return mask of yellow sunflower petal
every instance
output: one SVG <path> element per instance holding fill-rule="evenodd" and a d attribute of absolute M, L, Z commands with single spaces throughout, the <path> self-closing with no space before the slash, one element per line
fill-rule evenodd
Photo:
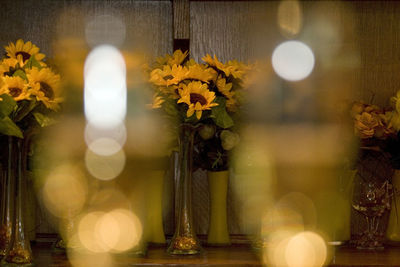
<path fill-rule="evenodd" d="M 194 108 L 190 106 L 188 110 L 187 111 L 187 117 L 189 118 L 193 115 L 195 110 L 194 109 Z"/>
<path fill-rule="evenodd" d="M 197 110 L 196 112 L 196 116 L 199 121 L 202 115 L 202 110 Z"/>

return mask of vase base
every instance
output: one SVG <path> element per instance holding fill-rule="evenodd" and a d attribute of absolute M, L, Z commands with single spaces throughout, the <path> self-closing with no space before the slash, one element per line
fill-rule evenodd
<path fill-rule="evenodd" d="M 169 246 L 167 250 L 168 253 L 174 255 L 188 255 L 199 254 L 202 250 L 202 249 L 199 242 L 196 237 L 186 236 L 179 236 L 177 237 L 173 237 Z"/>
<path fill-rule="evenodd" d="M 199 249 L 190 249 L 186 250 L 178 249 L 168 249 L 167 252 L 172 255 L 193 255 L 201 253 L 201 250 Z"/>
<path fill-rule="evenodd" d="M 32 262 L 28 263 L 13 263 L 5 262 L 1 262 L 1 266 L 12 267 L 27 267 L 34 266 L 36 265 Z"/>

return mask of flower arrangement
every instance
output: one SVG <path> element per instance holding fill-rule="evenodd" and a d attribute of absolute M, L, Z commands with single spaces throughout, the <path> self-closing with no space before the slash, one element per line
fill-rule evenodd
<path fill-rule="evenodd" d="M 205 63 L 198 63 L 193 59 L 188 59 L 188 53 L 177 50 L 173 54 L 158 58 L 150 73 L 150 81 L 154 89 L 152 109 L 162 109 L 179 124 L 186 123 L 197 125 L 201 125 L 195 141 L 195 149 L 197 153 L 195 162 L 202 163 L 200 167 L 212 170 L 218 170 L 227 169 L 227 152 L 235 146 L 239 140 L 239 135 L 233 131 L 238 110 L 245 100 L 244 79 L 250 67 L 240 62 L 233 60 L 223 63 L 215 56 L 206 55 L 202 59 Z"/>
<path fill-rule="evenodd" d="M 361 148 L 365 148 L 379 150 L 390 154 L 393 167 L 399 170 L 400 166 L 400 90 L 395 97 L 391 97 L 391 107 L 387 109 L 384 109 L 375 105 L 372 105 L 361 102 L 354 102 L 351 109 L 351 115 L 354 122 L 354 133 L 360 138 Z"/>
<path fill-rule="evenodd" d="M 393 135 L 395 131 L 393 127 L 392 122 L 393 112 L 389 110 L 385 110 L 375 105 L 371 105 L 360 102 L 355 102 L 352 107 L 351 114 L 354 120 L 354 126 L 355 134 L 363 140 L 371 139 L 376 138 L 374 139 L 384 140 Z"/>
<path fill-rule="evenodd" d="M 353 242 L 357 247 L 362 248 L 374 249 L 383 247 L 383 239 L 388 222 L 383 215 L 391 209 L 392 191 L 393 193 L 392 184 L 393 169 L 400 169 L 400 144 L 399 140 L 400 120 L 400 113 L 399 92 L 396 97 L 391 97 L 392 107 L 384 109 L 375 105 L 371 105 L 360 102 L 353 103 L 351 110 L 351 115 L 354 122 L 354 131 L 360 140 L 360 148 L 356 162 L 357 174 L 358 179 L 356 180 L 353 191 L 354 196 L 352 202 L 352 207 L 358 212 L 357 214 L 366 218 L 366 225 L 365 230 L 361 228 L 359 233 L 355 232 Z M 373 220 L 367 219 L 373 214 Z"/>
<path fill-rule="evenodd" d="M 31 130 L 37 126 L 43 127 L 52 124 L 54 120 L 51 115 L 60 110 L 60 104 L 63 100 L 60 95 L 60 76 L 56 74 L 44 61 L 45 55 L 39 52 L 41 50 L 29 41 L 25 43 L 21 38 L 14 43 L 10 43 L 5 47 L 6 55 L 0 62 L 0 134 L 23 138 L 28 130 Z"/>

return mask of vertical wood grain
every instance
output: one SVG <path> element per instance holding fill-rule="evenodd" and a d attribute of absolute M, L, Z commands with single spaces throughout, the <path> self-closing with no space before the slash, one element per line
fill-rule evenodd
<path fill-rule="evenodd" d="M 373 103 L 380 105 L 387 106 L 389 98 L 395 94 L 400 88 L 400 22 L 400 6 L 398 2 L 386 1 L 356 1 L 354 4 L 354 14 L 357 19 L 357 28 L 356 36 L 359 40 L 361 55 L 361 88 L 358 97 L 366 101 L 373 99 Z"/>
<path fill-rule="evenodd" d="M 190 37 L 190 4 L 189 0 L 174 0 L 172 1 L 173 9 L 173 28 L 174 39 L 189 39 Z"/>

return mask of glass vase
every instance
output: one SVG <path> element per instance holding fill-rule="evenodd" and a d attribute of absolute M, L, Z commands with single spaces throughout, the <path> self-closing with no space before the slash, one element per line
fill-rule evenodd
<path fill-rule="evenodd" d="M 2 171 L 3 178 L 2 199 L 2 213 L 0 231 L 0 257 L 4 258 L 9 247 L 11 241 L 12 227 L 14 215 L 15 199 L 15 190 L 16 174 L 13 170 L 17 167 L 15 165 L 16 161 L 14 143 L 12 137 L 7 137 L 8 141 L 5 146 L 5 150 L 3 164 L 4 169 Z"/>
<path fill-rule="evenodd" d="M 192 172 L 193 150 L 193 146 L 194 136 L 198 127 L 190 124 L 182 124 L 180 128 L 179 141 L 179 154 L 176 186 L 175 190 L 176 202 L 175 212 L 177 212 L 175 226 L 175 232 L 167 251 L 171 254 L 185 255 L 196 254 L 200 253 L 202 249 L 195 233 L 192 214 Z"/>
<path fill-rule="evenodd" d="M 215 245 L 219 246 L 224 245 L 230 245 L 230 239 L 228 230 L 227 217 L 227 196 L 229 175 L 229 171 L 207 171 L 210 199 L 210 221 L 209 226 L 207 243 L 210 245 Z"/>
<path fill-rule="evenodd" d="M 358 249 L 380 250 L 384 248 L 383 244 L 388 223 L 389 213 L 391 202 L 391 178 L 393 174 L 388 156 L 378 150 L 366 148 L 360 151 L 359 159 L 357 165 L 357 172 L 353 192 L 352 203 L 352 207 L 355 211 L 353 221 L 358 228 L 356 233 L 352 233 L 353 239 L 352 241 Z"/>
<path fill-rule="evenodd" d="M 30 241 L 25 231 L 25 215 L 24 210 L 26 191 L 26 175 L 28 140 L 26 139 L 21 139 L 14 137 L 9 137 L 9 161 L 13 161 L 8 166 L 7 171 L 9 176 L 15 176 L 15 188 L 14 192 L 15 204 L 13 212 L 14 213 L 12 227 L 11 241 L 6 253 L 4 261 L 6 266 L 24 266 L 31 265 L 33 261 L 33 256 L 30 245 Z"/>

